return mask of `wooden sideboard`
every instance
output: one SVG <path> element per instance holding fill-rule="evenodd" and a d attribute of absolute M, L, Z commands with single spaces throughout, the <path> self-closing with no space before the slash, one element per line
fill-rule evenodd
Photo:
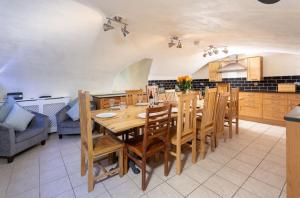
<path fill-rule="evenodd" d="M 240 110 L 239 113 L 241 119 L 249 120 L 254 121 L 271 124 L 279 125 L 283 126 L 285 125 L 284 118 L 285 114 L 296 106 L 300 104 L 300 94 L 296 93 L 272 93 L 250 92 L 241 92 L 240 95 L 241 99 L 239 105 Z"/>

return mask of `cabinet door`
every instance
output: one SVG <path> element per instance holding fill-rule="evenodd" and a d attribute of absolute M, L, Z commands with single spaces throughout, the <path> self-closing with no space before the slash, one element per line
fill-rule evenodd
<path fill-rule="evenodd" d="M 262 57 L 249 57 L 251 58 L 247 58 L 247 64 L 248 68 L 247 75 L 247 80 L 250 81 L 258 81 L 262 80 L 262 74 L 263 72 L 262 68 L 263 66 Z"/>
<path fill-rule="evenodd" d="M 220 63 L 218 62 L 211 62 L 211 64 L 210 62 L 208 66 L 209 68 L 209 81 L 211 82 L 220 81 L 222 80 L 221 73 L 218 72 L 218 71 L 220 67 Z"/>

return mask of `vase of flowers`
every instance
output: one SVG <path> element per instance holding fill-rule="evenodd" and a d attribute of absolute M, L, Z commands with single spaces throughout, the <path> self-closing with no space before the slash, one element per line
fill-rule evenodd
<path fill-rule="evenodd" d="M 181 91 L 186 92 L 191 89 L 192 85 L 192 77 L 187 75 L 185 76 L 179 76 L 177 79 L 177 84 L 179 87 Z"/>

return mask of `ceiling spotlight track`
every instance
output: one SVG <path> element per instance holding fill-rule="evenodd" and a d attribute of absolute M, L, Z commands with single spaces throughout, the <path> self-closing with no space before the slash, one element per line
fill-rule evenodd
<path fill-rule="evenodd" d="M 177 36 L 174 36 L 170 38 L 170 42 L 168 44 L 169 48 L 170 48 L 176 45 L 177 48 L 182 48 L 183 47 L 181 41 Z"/>
<path fill-rule="evenodd" d="M 111 18 L 107 17 L 107 22 L 103 24 L 103 29 L 104 31 L 108 31 L 114 29 L 114 26 L 112 26 L 112 22 L 114 22 L 114 23 L 123 25 L 123 27 L 121 27 L 121 31 L 124 37 L 125 37 L 130 33 L 127 29 L 128 24 L 124 22 L 123 23 L 123 18 L 119 16 L 115 16 Z"/>
<path fill-rule="evenodd" d="M 216 55 L 220 52 L 218 51 L 222 51 L 225 55 L 226 54 L 228 53 L 228 49 L 227 46 L 216 46 L 218 47 L 211 45 L 208 46 L 208 47 L 204 49 L 204 52 L 203 57 L 207 57 L 207 55 L 211 56 L 215 54 Z"/>

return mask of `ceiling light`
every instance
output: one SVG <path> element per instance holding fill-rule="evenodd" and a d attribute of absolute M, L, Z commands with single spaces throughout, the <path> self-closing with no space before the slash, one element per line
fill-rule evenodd
<path fill-rule="evenodd" d="M 122 32 L 124 37 L 126 37 L 129 33 L 129 32 L 126 27 L 128 26 L 124 25 L 123 29 L 122 27 L 121 30 Z"/>
<path fill-rule="evenodd" d="M 182 48 L 182 45 L 180 40 L 179 39 L 177 46 L 177 48 Z"/>
<path fill-rule="evenodd" d="M 273 4 L 278 2 L 281 0 L 257 0 L 260 2 L 266 4 Z"/>
<path fill-rule="evenodd" d="M 209 56 L 212 56 L 212 52 L 210 51 L 208 51 Z"/>
<path fill-rule="evenodd" d="M 173 47 L 176 43 L 175 44 L 172 38 L 171 40 L 168 44 L 169 48 Z"/>
<path fill-rule="evenodd" d="M 109 19 L 108 22 L 103 24 L 103 29 L 104 31 L 108 31 L 112 29 L 113 29 L 115 28 L 111 25 L 111 21 Z"/>
<path fill-rule="evenodd" d="M 217 55 L 219 51 L 217 51 L 219 50 L 215 48 L 213 51 L 215 55 L 216 54 Z"/>
<path fill-rule="evenodd" d="M 228 53 L 228 49 L 226 48 L 225 48 L 221 51 L 223 51 L 223 53 L 227 54 Z"/>
<path fill-rule="evenodd" d="M 204 59 L 207 55 L 205 52 L 203 55 Z"/>

